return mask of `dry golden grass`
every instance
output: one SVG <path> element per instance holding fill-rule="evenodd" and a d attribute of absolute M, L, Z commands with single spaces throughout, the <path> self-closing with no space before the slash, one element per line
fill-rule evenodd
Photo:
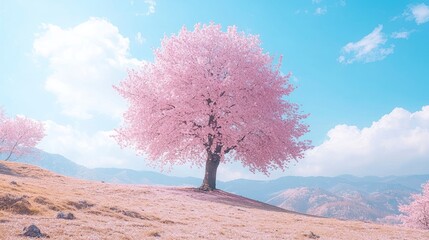
<path fill-rule="evenodd" d="M 78 180 L 58 175 L 30 165 L 0 161 L 0 239 L 22 239 L 23 228 L 34 223 L 52 239 L 313 239 L 318 235 L 322 239 L 429 239 L 429 231 L 425 231 L 353 221 L 343 221 L 309 216 L 288 212 L 279 208 L 220 191 L 206 193 L 187 188 L 174 188 L 111 184 Z M 70 220 L 56 218 L 58 211 L 73 213 L 76 219 Z"/>

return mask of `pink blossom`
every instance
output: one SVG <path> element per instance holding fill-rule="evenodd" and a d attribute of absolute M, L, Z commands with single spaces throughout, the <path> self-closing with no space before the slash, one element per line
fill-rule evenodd
<path fill-rule="evenodd" d="M 19 156 L 30 153 L 32 149 L 44 136 L 44 131 L 43 124 L 39 122 L 23 117 L 7 118 L 4 113 L 2 109 L 0 109 L 0 154 L 5 154 L 5 160 L 9 160 L 12 155 L 16 155 Z"/>
<path fill-rule="evenodd" d="M 423 229 L 429 229 L 429 181 L 422 185 L 423 192 L 420 194 L 414 194 L 411 196 L 412 202 L 408 205 L 400 205 L 399 210 L 404 214 L 400 217 L 404 225 L 411 227 Z"/>
<path fill-rule="evenodd" d="M 133 146 L 142 154 L 147 154 L 150 159 L 161 165 L 190 163 L 201 167 L 206 162 L 218 159 L 222 162 L 237 160 L 252 171 L 258 170 L 268 175 L 271 169 L 279 168 L 284 170 L 289 162 L 303 157 L 303 152 L 310 148 L 310 141 L 300 141 L 299 138 L 308 131 L 308 126 L 300 122 L 308 116 L 300 113 L 298 105 L 290 102 L 286 98 L 294 89 L 287 76 L 280 73 L 280 64 L 273 66 L 271 56 L 263 51 L 258 37 L 238 32 L 236 27 L 228 27 L 226 32 L 222 31 L 221 26 L 213 24 L 205 25 L 197 24 L 192 32 L 183 27 L 178 34 L 162 39 L 161 47 L 154 51 L 154 62 L 143 65 L 140 69 L 130 71 L 128 77 L 114 88 L 129 102 L 129 109 L 124 115 L 125 123 L 118 131 L 117 139 L 121 146 Z"/>

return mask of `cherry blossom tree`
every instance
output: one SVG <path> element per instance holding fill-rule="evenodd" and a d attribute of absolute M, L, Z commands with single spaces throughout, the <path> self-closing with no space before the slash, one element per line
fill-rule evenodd
<path fill-rule="evenodd" d="M 414 194 L 411 196 L 412 202 L 408 205 L 403 205 L 399 206 L 399 210 L 403 213 L 401 216 L 401 220 L 404 225 L 411 227 L 429 230 L 429 181 L 422 185 L 422 190 L 423 190 L 422 194 Z"/>
<path fill-rule="evenodd" d="M 44 137 L 44 131 L 43 124 L 39 122 L 23 117 L 7 118 L 4 113 L 2 109 L 0 109 L 0 155 L 5 156 L 5 160 L 9 160 L 13 154 L 19 156 L 31 153 L 32 148 L 36 146 L 39 141 Z"/>
<path fill-rule="evenodd" d="M 258 37 L 237 31 L 236 27 L 229 27 L 225 33 L 218 24 L 203 25 L 197 24 L 192 32 L 183 27 L 178 34 L 163 39 L 160 48 L 154 51 L 154 62 L 145 64 L 139 69 L 130 71 L 128 77 L 114 88 L 129 102 L 129 108 L 124 115 L 124 125 L 117 130 L 116 138 L 122 147 L 132 146 L 141 154 L 147 154 L 148 158 L 162 165 L 182 164 L 187 162 L 199 166 L 205 165 L 205 174 L 201 190 L 212 190 L 216 188 L 216 173 L 220 162 L 239 161 L 253 172 L 257 170 L 268 175 L 270 170 L 278 168 L 285 170 L 289 162 L 303 157 L 303 152 L 310 148 L 310 142 L 298 139 L 308 131 L 308 126 L 301 122 L 308 116 L 299 112 L 299 105 L 289 102 L 286 97 L 294 90 L 288 75 L 283 75 L 280 71 L 281 61 L 274 67 L 272 57 L 263 51 Z"/>

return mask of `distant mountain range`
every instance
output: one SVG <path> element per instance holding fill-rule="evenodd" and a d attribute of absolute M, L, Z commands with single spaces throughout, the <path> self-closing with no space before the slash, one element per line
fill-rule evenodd
<path fill-rule="evenodd" d="M 87 168 L 72 161 L 59 154 L 52 154 L 40 150 L 37 150 L 33 156 L 23 156 L 13 161 L 31 164 L 62 175 L 88 180 L 101 181 L 113 183 L 138 184 L 155 185 L 184 186 L 196 186 L 201 183 L 201 179 L 189 177 L 177 177 L 169 176 L 155 172 L 149 171 L 138 171 L 129 169 L 111 168 Z"/>
<path fill-rule="evenodd" d="M 343 219 L 351 219 L 369 221 L 384 221 L 384 217 L 394 214 L 398 214 L 397 209 L 398 204 L 405 202 L 410 192 L 400 193 L 392 191 L 386 192 L 375 192 L 369 193 L 361 191 L 352 191 L 341 193 L 333 193 L 324 189 L 316 188 L 303 187 L 299 188 L 288 189 L 277 194 L 266 202 L 286 209 L 292 209 L 299 212 L 308 213 L 315 215 L 327 217 L 333 217 Z"/>
<path fill-rule="evenodd" d="M 395 223 L 394 219 L 390 216 L 399 214 L 398 205 L 408 203 L 410 195 L 421 191 L 421 185 L 429 180 L 429 175 L 396 176 L 382 177 L 357 177 L 349 175 L 344 175 L 336 177 L 283 177 L 272 181 L 236 180 L 219 184 L 223 190 L 255 199 L 290 210 L 309 214 L 342 219 L 349 219 L 380 222 L 387 223 Z"/>
<path fill-rule="evenodd" d="M 336 177 L 304 177 L 288 176 L 268 181 L 264 181 L 240 179 L 226 182 L 218 181 L 217 186 L 222 190 L 295 211 L 319 216 L 370 221 L 386 222 L 385 218 L 390 216 L 399 214 L 398 205 L 409 202 L 409 196 L 413 193 L 420 192 L 422 184 L 429 180 L 429 175 L 422 175 L 378 177 L 357 177 L 350 175 L 344 175 Z M 137 171 L 128 169 L 106 168 L 98 168 L 90 169 L 75 163 L 60 155 L 39 151 L 37 158 L 31 157 L 22 157 L 17 161 L 35 165 L 59 174 L 83 179 L 116 183 L 136 184 L 182 186 L 200 186 L 202 179 L 189 177 L 175 177 L 149 171 Z"/>

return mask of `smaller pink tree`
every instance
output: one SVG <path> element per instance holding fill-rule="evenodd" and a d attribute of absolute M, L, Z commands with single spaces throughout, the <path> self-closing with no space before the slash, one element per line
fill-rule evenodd
<path fill-rule="evenodd" d="M 404 225 L 410 227 L 424 229 L 429 229 L 429 181 L 422 185 L 422 190 L 423 190 L 422 194 L 414 194 L 411 196 L 412 202 L 408 205 L 403 205 L 399 206 L 399 210 L 404 214 L 401 216 L 401 220 Z"/>
<path fill-rule="evenodd" d="M 41 139 L 45 136 L 44 132 L 44 128 L 42 123 L 23 117 L 7 118 L 2 109 L 0 109 L 0 155 L 5 156 L 4 160 L 9 160 L 13 155 L 20 156 L 31 153 L 32 148 L 34 148 Z"/>

